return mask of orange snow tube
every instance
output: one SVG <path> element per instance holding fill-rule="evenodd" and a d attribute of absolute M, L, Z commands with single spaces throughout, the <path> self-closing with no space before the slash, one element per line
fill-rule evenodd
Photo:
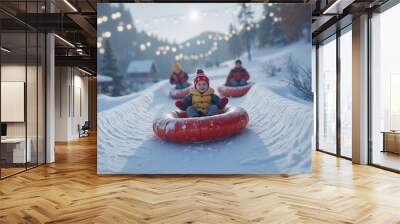
<path fill-rule="evenodd" d="M 231 97 L 240 97 L 246 94 L 250 89 L 254 83 L 248 83 L 247 85 L 243 86 L 234 87 L 232 86 L 228 86 L 222 85 L 224 86 L 218 86 L 218 91 L 222 96 Z"/>
<path fill-rule="evenodd" d="M 192 86 L 190 86 L 188 87 L 183 89 L 179 89 L 171 88 L 169 92 L 170 97 L 174 99 L 179 99 L 183 98 L 189 94 L 190 92 L 190 90 Z"/>
<path fill-rule="evenodd" d="M 212 116 L 188 118 L 186 112 L 182 111 L 173 111 L 160 118 L 156 119 L 153 124 L 153 131 L 158 137 L 164 140 L 176 142 L 206 142 L 226 138 L 236 134 L 245 129 L 249 121 L 249 117 L 246 111 L 240 107 L 232 106 L 223 110 L 220 114 Z"/>

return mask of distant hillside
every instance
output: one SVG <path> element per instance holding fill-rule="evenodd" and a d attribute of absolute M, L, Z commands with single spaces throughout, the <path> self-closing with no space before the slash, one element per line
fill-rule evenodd
<path fill-rule="evenodd" d="M 182 61 L 181 63 L 185 68 L 189 72 L 194 72 L 197 67 L 204 67 L 206 63 L 214 65 L 222 62 L 228 60 L 232 59 L 232 55 L 229 51 L 227 41 L 216 41 L 218 44 L 218 49 L 214 52 L 209 57 L 201 59 L 194 61 Z M 204 53 L 208 52 L 212 47 L 215 41 L 209 39 L 209 34 L 213 37 L 217 35 L 221 36 L 224 34 L 217 32 L 211 31 L 206 31 L 181 43 L 184 45 L 187 43 L 191 43 L 190 47 L 184 48 L 181 52 L 184 54 L 188 55 Z M 197 41 L 202 41 L 205 40 L 205 44 L 197 45 Z"/>
<path fill-rule="evenodd" d="M 172 64 L 175 60 L 175 56 L 180 54 L 189 55 L 204 53 L 208 52 L 213 45 L 214 40 L 209 39 L 209 35 L 215 36 L 218 35 L 222 36 L 223 34 L 218 32 L 206 31 L 179 44 L 170 42 L 161 37 L 149 36 L 147 32 L 138 31 L 134 25 L 129 31 L 117 32 L 116 27 L 121 23 L 128 24 L 133 22 L 131 13 L 121 4 L 114 6 L 107 4 L 101 4 L 98 8 L 98 17 L 109 15 L 115 12 L 120 12 L 122 17 L 118 20 L 110 20 L 98 27 L 98 35 L 101 36 L 102 32 L 111 31 L 110 43 L 118 62 L 118 66 L 121 72 L 125 73 L 127 67 L 132 60 L 136 60 L 149 59 L 154 60 L 158 71 L 158 77 L 161 79 L 169 78 L 172 71 Z M 195 60 L 180 60 L 179 62 L 187 73 L 193 73 L 198 67 L 213 66 L 227 60 L 232 59 L 231 54 L 228 49 L 228 45 L 226 41 L 218 41 L 218 49 L 211 55 L 206 58 Z M 156 55 L 156 51 L 160 46 L 175 46 L 178 50 L 175 52 L 168 51 L 166 54 Z M 140 44 L 151 42 L 151 46 L 147 47 L 144 51 L 140 50 Z M 196 44 L 198 40 L 204 43 L 199 45 Z M 185 45 L 183 49 L 178 48 L 179 45 Z M 186 47 L 185 43 L 190 43 L 190 47 Z M 98 54 L 98 58 L 101 59 L 102 55 Z M 176 32 L 185 32 L 178 30 Z"/>

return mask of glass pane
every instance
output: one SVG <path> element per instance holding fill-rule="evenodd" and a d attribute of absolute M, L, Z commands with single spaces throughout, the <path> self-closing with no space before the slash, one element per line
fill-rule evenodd
<path fill-rule="evenodd" d="M 399 30 L 393 27 L 398 27 L 398 21 L 400 21 L 400 5 L 397 5 L 392 8 L 380 14 L 375 15 L 372 19 L 372 83 L 372 113 L 372 163 L 393 169 L 400 170 L 400 107 L 399 103 L 400 95 L 400 66 L 398 54 L 400 51 L 400 34 Z"/>
<path fill-rule="evenodd" d="M 318 93 L 319 109 L 319 120 L 318 127 L 319 135 L 318 144 L 320 150 L 322 150 L 333 153 L 336 153 L 336 41 L 334 40 L 322 45 L 318 49 L 318 81 L 319 95 Z"/>
<path fill-rule="evenodd" d="M 46 58 L 45 49 L 45 35 L 40 33 L 39 32 L 38 39 L 39 37 L 38 46 L 38 163 L 41 164 L 45 163 L 45 56 Z"/>
<path fill-rule="evenodd" d="M 38 60 L 38 48 L 37 50 L 38 42 L 38 37 L 36 32 L 28 32 L 27 35 L 27 47 L 28 51 L 27 60 L 28 58 L 27 67 L 27 80 L 26 84 L 27 88 L 26 100 L 27 106 L 27 141 L 28 145 L 27 149 L 31 151 L 30 156 L 30 161 L 28 163 L 28 168 L 33 167 L 37 165 L 37 160 L 38 156 L 37 149 L 38 151 L 37 142 L 38 123 L 37 117 L 38 113 L 37 100 L 38 96 L 37 95 L 37 80 L 38 66 L 37 68 Z"/>
<path fill-rule="evenodd" d="M 340 87 L 340 109 L 341 131 L 341 155 L 351 158 L 352 156 L 352 35 L 351 30 L 340 37 L 340 66 L 341 70 Z"/>
<path fill-rule="evenodd" d="M 25 102 L 26 80 L 26 32 L 3 32 L 1 35 L 1 44 L 3 48 L 8 50 L 1 50 L 1 112 L 2 134 L 1 145 L 2 177 L 8 176 L 24 170 L 26 165 L 26 161 L 30 162 L 31 152 L 26 150 L 26 135 Z"/>

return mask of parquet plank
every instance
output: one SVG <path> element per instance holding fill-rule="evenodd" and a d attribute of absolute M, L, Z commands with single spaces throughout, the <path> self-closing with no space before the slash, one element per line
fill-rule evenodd
<path fill-rule="evenodd" d="M 311 174 L 297 175 L 269 175 L 262 176 L 240 175 L 155 175 L 151 176 L 141 175 L 96 175 L 96 137 L 92 136 L 75 142 L 56 144 L 56 163 L 43 166 L 4 180 L 0 182 L 0 223 L 166 223 L 375 223 L 400 223 L 400 175 L 372 167 L 355 165 L 348 161 L 317 152 L 313 152 L 313 170 Z"/>

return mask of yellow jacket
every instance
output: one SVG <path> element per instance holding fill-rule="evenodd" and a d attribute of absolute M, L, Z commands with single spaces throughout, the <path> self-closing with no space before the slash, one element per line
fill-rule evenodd
<path fill-rule="evenodd" d="M 210 88 L 205 92 L 203 93 L 199 92 L 198 90 L 193 88 L 191 91 L 192 100 L 192 104 L 196 109 L 204 114 L 206 114 L 208 113 L 208 109 L 212 103 L 212 98 L 214 93 L 214 89 Z"/>

